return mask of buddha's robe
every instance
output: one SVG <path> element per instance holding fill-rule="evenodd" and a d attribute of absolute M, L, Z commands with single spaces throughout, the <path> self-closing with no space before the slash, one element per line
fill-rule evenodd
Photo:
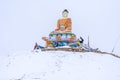
<path fill-rule="evenodd" d="M 71 18 L 66 18 L 68 19 L 59 19 L 57 25 L 57 29 L 55 30 L 61 30 L 61 26 L 64 26 L 65 30 L 65 31 L 70 32 L 72 31 L 72 25 Z"/>

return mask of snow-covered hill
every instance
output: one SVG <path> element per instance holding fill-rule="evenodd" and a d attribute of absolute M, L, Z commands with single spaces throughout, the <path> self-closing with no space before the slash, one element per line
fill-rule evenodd
<path fill-rule="evenodd" d="M 100 54 L 90 53 L 86 53 L 68 52 L 64 52 L 60 51 L 56 52 L 55 51 L 47 52 L 31 52 L 25 51 L 23 52 L 17 52 L 13 54 L 11 54 L 6 57 L 0 57 L 0 80 L 120 80 L 120 59 L 112 56 L 110 55 Z"/>

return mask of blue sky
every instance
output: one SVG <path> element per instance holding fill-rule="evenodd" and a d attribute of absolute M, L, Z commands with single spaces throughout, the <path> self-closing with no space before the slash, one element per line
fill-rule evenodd
<path fill-rule="evenodd" d="M 112 49 L 116 41 L 120 34 L 120 0 L 68 0 L 19 0 L 0 0 L 0 54 L 6 54 L 11 53 L 16 51 L 27 50 L 32 50 L 35 42 L 37 42 L 42 45 L 44 46 L 44 41 L 42 41 L 41 37 L 44 36 L 48 36 L 49 33 L 55 29 L 57 22 L 58 19 L 61 18 L 61 13 L 64 9 L 68 9 L 70 13 L 69 16 L 72 20 L 73 31 L 78 37 L 81 36 L 85 39 L 85 42 L 87 42 L 87 38 L 89 35 L 90 39 L 90 43 L 92 47 L 97 47 L 104 51 L 106 51 L 110 52 Z M 116 54 L 120 54 L 120 40 L 118 40 L 118 42 L 116 46 L 115 51 Z"/>

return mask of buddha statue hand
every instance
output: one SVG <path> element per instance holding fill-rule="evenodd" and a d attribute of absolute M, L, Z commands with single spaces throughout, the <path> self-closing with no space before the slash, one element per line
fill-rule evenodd
<path fill-rule="evenodd" d="M 65 30 L 65 26 L 61 24 L 60 26 L 60 30 L 63 31 Z"/>

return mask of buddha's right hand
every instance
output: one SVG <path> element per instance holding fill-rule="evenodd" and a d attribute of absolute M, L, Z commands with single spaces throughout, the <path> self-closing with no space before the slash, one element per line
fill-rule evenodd
<path fill-rule="evenodd" d="M 58 31 L 60 29 L 55 29 L 55 31 Z"/>

